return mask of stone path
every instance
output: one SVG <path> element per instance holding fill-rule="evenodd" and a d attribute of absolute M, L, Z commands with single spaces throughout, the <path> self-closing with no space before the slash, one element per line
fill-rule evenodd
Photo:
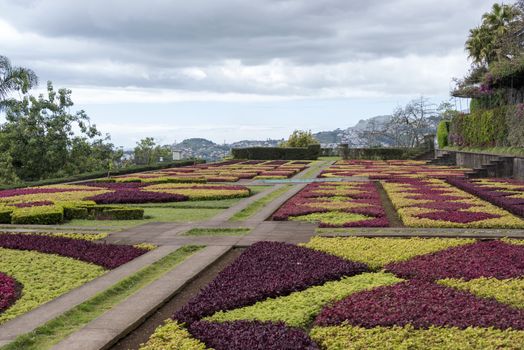
<path fill-rule="evenodd" d="M 181 247 L 174 245 L 165 245 L 147 253 L 135 259 L 128 263 L 108 272 L 102 276 L 91 281 L 33 310 L 15 318 L 5 323 L 0 326 L 0 346 L 4 345 L 12 341 L 18 336 L 32 331 L 42 324 L 59 316 L 68 310 L 82 303 L 102 291 L 110 287 L 122 279 L 155 262 Z"/>
<path fill-rule="evenodd" d="M 180 290 L 206 268 L 226 253 L 232 247 L 222 247 L 210 246 L 196 253 L 184 261 L 169 272 L 131 296 L 115 307 L 65 339 L 52 348 L 56 350 L 95 350 L 108 348 L 139 325 L 150 315 L 168 301 Z"/>

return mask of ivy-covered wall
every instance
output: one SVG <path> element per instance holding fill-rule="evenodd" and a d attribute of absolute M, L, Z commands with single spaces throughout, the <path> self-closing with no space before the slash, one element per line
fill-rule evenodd
<path fill-rule="evenodd" d="M 464 147 L 524 147 L 524 104 L 517 104 L 519 105 L 505 106 L 489 109 L 474 108 L 470 114 L 462 114 L 454 116 L 450 124 L 448 140 L 450 145 Z"/>

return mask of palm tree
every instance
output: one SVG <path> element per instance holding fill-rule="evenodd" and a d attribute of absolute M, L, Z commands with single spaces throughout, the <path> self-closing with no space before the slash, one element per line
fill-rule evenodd
<path fill-rule="evenodd" d="M 517 12 L 513 5 L 507 5 L 495 3 L 492 8 L 492 11 L 484 14 L 482 17 L 483 19 L 483 23 L 487 25 L 492 31 L 498 35 L 502 35 L 506 33 L 508 29 L 508 24 L 517 16 Z"/>
<path fill-rule="evenodd" d="M 14 91 L 20 91 L 25 94 L 33 87 L 38 84 L 38 79 L 35 73 L 29 69 L 21 67 L 12 67 L 10 60 L 6 57 L 0 55 L 0 111 L 4 108 L 9 94 Z"/>

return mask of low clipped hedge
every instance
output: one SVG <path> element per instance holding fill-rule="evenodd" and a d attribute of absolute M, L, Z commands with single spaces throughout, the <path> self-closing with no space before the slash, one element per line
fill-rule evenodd
<path fill-rule="evenodd" d="M 144 213 L 144 209 L 140 208 L 118 208 L 105 210 L 96 218 L 98 219 L 113 220 L 138 220 L 143 219 Z"/>
<path fill-rule="evenodd" d="M 27 224 L 48 225 L 59 224 L 63 222 L 64 218 L 64 209 L 59 206 L 42 206 L 40 207 L 29 207 L 22 210 L 18 210 L 14 211 L 11 215 L 11 224 Z"/>
<path fill-rule="evenodd" d="M 320 154 L 320 144 L 316 144 L 305 147 L 259 147 L 239 148 L 235 148 L 231 151 L 234 159 L 264 160 L 316 160 Z"/>
<path fill-rule="evenodd" d="M 428 150 L 422 148 L 380 148 L 350 148 L 344 151 L 344 158 L 347 159 L 372 160 L 392 160 L 407 159 L 411 159 L 423 153 Z"/>
<path fill-rule="evenodd" d="M 447 146 L 448 146 L 448 138 L 449 132 L 450 122 L 446 120 L 444 120 L 439 123 L 437 130 L 437 140 L 439 147 L 439 148 L 443 148 Z"/>
<path fill-rule="evenodd" d="M 0 210 L 0 224 L 7 224 L 11 223 L 11 215 L 13 211 L 12 209 L 8 208 L 3 208 L 1 209 Z"/>

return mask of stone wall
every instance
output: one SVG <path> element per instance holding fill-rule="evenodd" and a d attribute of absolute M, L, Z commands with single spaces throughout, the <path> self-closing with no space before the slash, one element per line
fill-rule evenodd
<path fill-rule="evenodd" d="M 474 169 L 487 168 L 491 171 L 488 176 L 509 177 L 517 179 L 524 180 L 524 158 L 520 157 L 500 156 L 489 154 L 467 152 L 455 151 L 436 150 L 435 153 L 437 157 L 447 153 L 452 154 L 452 158 L 458 166 Z"/>

